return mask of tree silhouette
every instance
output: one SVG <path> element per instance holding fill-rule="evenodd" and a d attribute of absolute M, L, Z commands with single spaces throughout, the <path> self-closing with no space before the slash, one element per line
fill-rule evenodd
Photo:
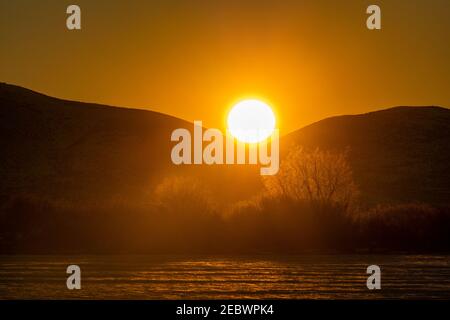
<path fill-rule="evenodd" d="M 288 154 L 285 160 L 281 163 L 280 170 L 277 175 L 264 177 L 263 181 L 269 195 L 276 197 L 282 196 L 297 200 L 307 200 L 323 204 L 337 204 L 349 208 L 355 201 L 357 194 L 357 189 L 353 180 L 352 172 L 347 160 L 345 153 L 333 153 L 316 149 L 312 151 L 308 151 L 298 146 L 294 146 Z"/>

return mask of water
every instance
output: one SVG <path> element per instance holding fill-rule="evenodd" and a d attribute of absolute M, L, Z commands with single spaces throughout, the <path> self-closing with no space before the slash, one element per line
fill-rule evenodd
<path fill-rule="evenodd" d="M 367 299 L 414 299 L 418 298 L 437 299 L 450 299 L 450 256 L 425 255 L 403 255 L 397 256 L 377 255 L 323 256 L 285 256 L 279 257 L 263 256 L 226 257 L 130 256 L 0 256 L 0 299 L 183 299 Z M 66 286 L 66 267 L 71 264 L 80 265 L 82 272 L 82 290 L 68 290 Z M 381 290 L 368 290 L 366 286 L 366 267 L 372 264 L 380 265 L 382 271 Z"/>

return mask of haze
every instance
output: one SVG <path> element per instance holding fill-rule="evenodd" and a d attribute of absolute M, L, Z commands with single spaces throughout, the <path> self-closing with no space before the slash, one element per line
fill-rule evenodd
<path fill-rule="evenodd" d="M 229 107 L 239 99 L 251 97 L 264 99 L 274 107 L 281 132 L 285 133 L 331 115 L 360 113 L 397 105 L 450 105 L 449 81 L 450 77 L 450 33 L 448 21 L 450 2 L 443 0 L 434 1 L 432 6 L 426 1 L 377 1 L 382 11 L 382 31 L 370 31 L 365 27 L 367 1 L 197 1 L 193 2 L 165 0 L 156 1 L 76 0 L 82 11 L 82 31 L 68 31 L 65 26 L 67 2 L 56 0 L 42 1 L 22 0 L 14 1 L 0 0 L 0 59 L 1 81 L 19 85 L 60 98 L 155 110 L 189 120 L 202 120 L 205 126 L 223 128 Z"/>

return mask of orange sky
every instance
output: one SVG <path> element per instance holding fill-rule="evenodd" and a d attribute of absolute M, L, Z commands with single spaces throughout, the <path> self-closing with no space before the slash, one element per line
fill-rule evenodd
<path fill-rule="evenodd" d="M 277 114 L 282 134 L 332 115 L 358 113 L 399 105 L 433 105 L 450 106 L 450 22 L 450 0 L 423 1 L 415 0 L 367 1 L 306 1 L 224 0 L 184 1 L 166 0 L 144 1 L 87 0 L 68 1 L 0 0 L 0 81 L 21 85 L 60 98 L 155 110 L 189 120 L 202 120 L 206 126 L 224 128 L 226 112 L 232 103 L 243 97 L 260 97 L 272 104 Z M 382 10 L 382 31 L 370 31 L 365 28 L 366 6 L 378 3 Z M 82 31 L 68 31 L 65 26 L 67 5 L 77 3 L 82 8 Z"/>

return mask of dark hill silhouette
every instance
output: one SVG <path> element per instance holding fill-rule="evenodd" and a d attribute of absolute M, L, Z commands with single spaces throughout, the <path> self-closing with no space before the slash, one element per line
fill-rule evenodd
<path fill-rule="evenodd" d="M 372 204 L 376 203 L 425 202 L 439 204 L 448 203 L 450 199 L 450 110 L 445 108 L 437 107 L 396 107 L 388 109 L 359 115 L 350 115 L 333 117 L 325 119 L 294 132 L 284 138 L 284 150 L 288 149 L 291 143 L 299 144 L 309 148 L 317 148 L 339 151 L 348 149 L 350 163 L 353 169 L 356 182 L 359 186 L 363 199 Z"/>
<path fill-rule="evenodd" d="M 350 163 L 364 203 L 356 210 L 334 203 L 322 203 L 288 198 L 252 197 L 260 192 L 261 182 L 258 166 L 174 166 L 170 158 L 172 130 L 182 127 L 192 129 L 191 123 L 166 115 L 149 111 L 113 107 L 55 99 L 17 86 L 0 84 L 0 146 L 2 153 L 0 169 L 0 253 L 157 253 L 276 252 L 300 252 L 304 249 L 359 250 L 385 249 L 392 250 L 449 250 L 450 218 L 448 206 L 417 205 L 409 203 L 422 201 L 433 205 L 448 204 L 450 188 L 450 157 L 448 145 L 450 134 L 450 110 L 436 107 L 400 107 L 359 115 L 333 117 L 318 122 L 283 137 L 280 141 L 282 153 L 287 154 L 292 144 L 340 152 L 348 149 Z M 403 203 L 396 206 L 371 206 L 381 203 Z M 230 204 L 236 208 L 223 209 L 219 202 Z M 177 177 L 174 182 L 166 183 L 168 177 Z"/>
<path fill-rule="evenodd" d="M 133 201 L 149 194 L 162 179 L 169 176 L 193 175 L 202 180 L 206 189 L 220 195 L 219 199 L 225 201 L 247 197 L 258 192 L 260 184 L 259 169 L 246 166 L 174 166 L 170 159 L 171 142 L 170 135 L 175 128 L 192 128 L 192 123 L 156 112 L 69 101 L 54 98 L 19 87 L 1 83 L 0 88 L 0 145 L 2 152 L 0 194 L 4 196 L 19 194 L 31 194 L 48 198 L 98 202 L 119 199 Z M 431 203 L 447 203 L 450 198 L 450 152 L 448 147 L 450 134 L 450 110 L 438 107 L 398 107 L 365 114 L 331 117 L 298 130 L 280 139 L 282 153 L 287 153 L 290 144 L 295 143 L 311 148 L 331 149 L 339 152 L 348 149 L 350 162 L 363 199 L 369 203 L 425 201 Z"/>
<path fill-rule="evenodd" d="M 245 196 L 245 190 L 253 190 L 252 184 L 256 179 L 241 179 L 246 175 L 258 177 L 256 168 L 204 166 L 174 166 L 170 158 L 170 151 L 174 143 L 170 141 L 171 132 L 177 128 L 192 129 L 192 124 L 174 117 L 151 111 L 114 107 L 56 99 L 21 87 L 0 83 L 0 145 L 2 152 L 0 193 L 4 196 L 20 194 L 43 196 L 45 198 L 79 201 L 98 202 L 117 200 L 131 201 L 151 193 L 156 185 L 165 177 L 191 175 L 204 180 L 210 190 L 220 190 L 221 199 L 226 199 Z M 243 187 L 244 194 L 238 194 L 233 187 L 226 192 L 222 189 L 224 184 L 235 185 L 237 182 Z"/>

